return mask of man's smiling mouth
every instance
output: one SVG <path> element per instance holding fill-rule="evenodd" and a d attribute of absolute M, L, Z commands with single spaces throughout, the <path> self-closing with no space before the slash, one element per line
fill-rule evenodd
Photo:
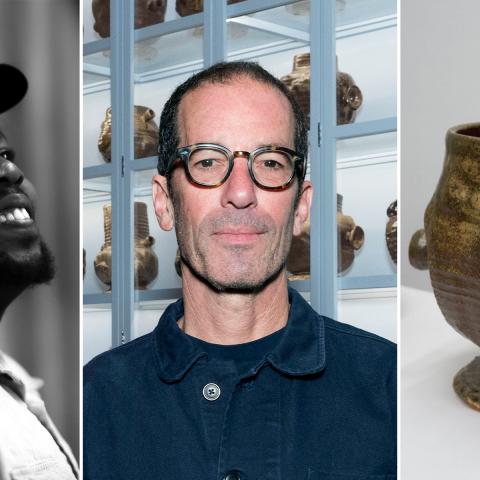
<path fill-rule="evenodd" d="M 25 208 L 11 208 L 0 211 L 0 225 L 7 224 L 25 224 L 34 223 L 30 216 L 28 212 Z"/>

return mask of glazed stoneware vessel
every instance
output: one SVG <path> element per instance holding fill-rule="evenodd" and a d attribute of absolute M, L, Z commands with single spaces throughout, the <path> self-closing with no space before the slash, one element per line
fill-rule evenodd
<path fill-rule="evenodd" d="M 388 250 L 392 260 L 397 265 L 397 200 L 396 200 L 390 204 L 387 210 L 387 215 L 389 219 L 386 228 L 386 241 Z"/>
<path fill-rule="evenodd" d="M 158 259 L 152 248 L 155 239 L 149 235 L 149 230 L 147 210 L 147 205 L 142 202 L 135 202 L 134 207 L 134 226 L 135 258 L 134 268 L 135 282 L 135 288 L 141 290 L 146 289 L 149 284 L 157 277 L 158 271 Z M 95 272 L 97 276 L 107 287 L 107 291 L 111 290 L 111 227 L 111 204 L 103 206 L 104 218 L 104 228 L 105 242 L 102 246 L 101 250 L 95 259 L 94 264 Z"/>
<path fill-rule="evenodd" d="M 141 28 L 163 22 L 164 22 L 167 0 L 135 0 L 135 29 Z M 103 39 L 110 36 L 110 0 L 92 0 L 92 11 L 94 18 L 94 29 Z"/>
<path fill-rule="evenodd" d="M 198 13 L 203 12 L 203 0 L 176 0 L 176 10 L 179 15 L 183 17 L 186 16 Z M 240 2 L 244 0 L 228 0 L 226 4 L 232 4 Z"/>
<path fill-rule="evenodd" d="M 480 345 L 480 123 L 457 126 L 448 130 L 446 138 L 446 155 L 440 180 L 425 213 L 424 220 L 425 229 L 414 234 L 410 246 L 410 258 L 413 265 L 422 263 L 428 267 L 433 288 L 437 302 L 447 322 L 459 332 L 477 345 Z M 480 411 L 480 358 L 479 356 L 457 374 L 454 380 L 454 389 L 468 405 Z"/>
<path fill-rule="evenodd" d="M 143 158 L 151 156 L 156 156 L 158 153 L 158 126 L 154 120 L 155 114 L 153 110 L 144 106 L 134 106 L 134 145 L 135 159 Z M 106 115 L 101 125 L 101 131 L 98 140 L 98 148 L 106 162 L 111 162 L 111 133 L 112 121 L 111 106 L 106 110 Z"/>
<path fill-rule="evenodd" d="M 342 124 L 353 123 L 355 119 L 356 113 L 362 104 L 363 98 L 361 91 L 352 78 L 348 73 L 338 71 L 338 58 L 337 61 L 336 88 L 337 124 Z M 291 73 L 281 78 L 281 80 L 291 91 L 309 122 L 310 106 L 310 52 L 295 55 L 293 62 L 293 69 Z"/>
<path fill-rule="evenodd" d="M 355 257 L 354 252 L 360 249 L 364 243 L 364 232 L 362 228 L 356 225 L 352 217 L 343 214 L 342 210 L 343 196 L 337 193 L 337 216 L 338 262 L 338 273 L 343 273 L 352 265 Z M 287 260 L 287 268 L 290 280 L 301 280 L 308 279 L 310 275 L 310 220 L 308 219 L 300 236 L 292 238 L 292 245 Z"/>

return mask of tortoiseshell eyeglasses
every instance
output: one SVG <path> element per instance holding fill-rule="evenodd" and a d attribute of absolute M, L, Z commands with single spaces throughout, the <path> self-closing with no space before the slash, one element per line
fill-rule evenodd
<path fill-rule="evenodd" d="M 247 158 L 249 174 L 255 184 L 261 188 L 269 190 L 283 190 L 289 187 L 296 175 L 303 181 L 306 171 L 305 158 L 289 148 L 272 145 L 262 146 L 251 152 L 243 151 L 236 151 L 232 152 L 224 146 L 211 143 L 198 143 L 176 149 L 176 158 L 183 159 L 186 174 L 190 181 L 198 185 L 211 188 L 220 186 L 227 180 L 233 169 L 235 157 Z M 172 169 L 174 161 L 167 168 L 167 172 Z"/>

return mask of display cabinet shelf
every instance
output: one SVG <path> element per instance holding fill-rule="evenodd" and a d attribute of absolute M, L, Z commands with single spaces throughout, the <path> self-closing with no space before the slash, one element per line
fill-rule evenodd
<path fill-rule="evenodd" d="M 140 159 L 136 159 L 130 162 L 128 166 L 128 168 L 132 170 L 133 171 L 139 171 L 151 169 L 155 169 L 157 168 L 158 158 L 157 156 L 150 156 L 152 157 L 148 157 Z"/>
<path fill-rule="evenodd" d="M 136 302 L 149 302 L 160 301 L 164 303 L 175 300 L 181 297 L 183 291 L 179 288 L 173 288 L 169 289 L 157 289 L 136 291 Z M 89 294 L 84 295 L 84 304 L 86 305 L 99 307 L 102 305 L 106 305 L 111 304 L 111 294 L 106 292 L 105 293 Z"/>
<path fill-rule="evenodd" d="M 342 290 L 367 289 L 384 288 L 393 288 L 397 286 L 397 282 L 396 275 L 392 274 L 390 275 L 379 275 L 361 276 L 353 277 L 339 278 L 339 289 Z"/>
<path fill-rule="evenodd" d="M 181 297 L 181 289 L 160 289 L 140 292 L 136 299 L 138 310 L 152 310 L 157 312 L 161 312 L 167 308 L 169 304 Z M 342 299 L 369 299 L 376 298 L 395 297 L 396 293 L 396 287 L 374 287 L 343 289 L 338 291 L 338 297 Z M 102 294 L 94 295 L 90 294 L 85 296 L 84 304 L 86 305 L 86 310 L 93 311 L 107 310 L 111 308 L 111 304 L 107 303 L 108 298 L 108 294 Z M 298 280 L 289 282 L 289 285 L 309 300 L 310 284 L 309 280 Z"/>
<path fill-rule="evenodd" d="M 104 308 L 108 305 L 111 310 L 111 303 L 112 299 L 111 297 L 111 293 L 105 292 L 104 293 L 92 294 L 94 293 L 84 295 L 83 300 L 84 305 L 93 306 L 100 309 Z"/>
<path fill-rule="evenodd" d="M 250 59 L 297 49 L 310 43 L 308 16 L 308 9 L 303 15 L 290 13 L 283 7 L 289 1 L 266 2 L 262 5 L 256 1 L 247 1 L 227 6 L 227 34 L 230 47 L 228 53 L 229 60 Z M 203 68 L 203 60 L 200 54 L 203 42 L 202 36 L 193 34 L 203 25 L 204 13 L 192 15 L 168 21 L 133 31 L 136 45 L 150 40 L 149 49 L 157 48 L 156 58 L 150 58 L 144 62 L 136 61 L 134 67 L 134 83 L 149 82 L 181 74 L 191 74 Z M 357 35 L 361 35 L 397 26 L 396 6 L 389 0 L 383 2 L 370 1 L 344 2 L 343 12 L 350 12 L 338 18 L 336 29 L 337 40 Z M 91 60 L 84 63 L 84 72 L 104 76 L 110 76 L 109 57 L 94 54 L 110 49 L 110 38 L 85 43 L 83 49 L 85 56 L 92 56 Z M 232 25 L 243 26 L 246 30 L 238 39 L 231 33 Z M 365 11 L 377 12 L 374 17 L 365 18 Z M 92 91 L 92 79 L 84 85 Z M 191 58 L 193 52 L 198 52 L 197 58 Z M 103 81 L 99 80 L 97 88 L 101 87 Z M 181 34 L 182 38 L 176 37 L 175 34 Z"/>
<path fill-rule="evenodd" d="M 356 291 L 356 298 L 366 298 L 371 296 L 371 289 L 396 288 L 396 275 L 372 275 L 370 276 L 366 276 L 350 278 L 343 278 L 339 277 L 338 282 L 338 290 L 342 292 Z M 306 293 L 310 292 L 310 280 L 294 280 L 289 281 L 289 285 L 302 293 Z"/>
<path fill-rule="evenodd" d="M 96 54 L 101 52 L 106 51 L 111 49 L 111 43 L 110 38 L 104 38 L 106 39 L 101 39 L 89 42 L 83 44 L 83 56 L 88 56 Z M 84 64 L 84 70 L 89 68 L 90 63 L 86 63 L 88 64 Z"/>
<path fill-rule="evenodd" d="M 104 164 L 89 166 L 83 168 L 83 178 L 84 180 L 107 176 L 112 174 L 112 167 L 111 163 L 106 163 Z"/>
<path fill-rule="evenodd" d="M 394 132 L 397 130 L 397 117 L 391 117 L 389 118 L 385 118 L 363 122 L 354 123 L 343 125 L 337 125 L 335 128 L 335 137 L 338 139 L 342 139 L 379 134 Z"/>

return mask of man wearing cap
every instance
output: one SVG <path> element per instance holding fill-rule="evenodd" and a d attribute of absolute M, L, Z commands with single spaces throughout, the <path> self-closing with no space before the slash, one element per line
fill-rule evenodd
<path fill-rule="evenodd" d="M 32 377 L 14 360 L 0 350 L 0 480 L 15 479 L 60 479 L 64 480 L 78 478 L 78 471 L 76 462 L 68 446 L 55 427 L 47 412 L 38 391 L 43 381 Z M 4 135 L 0 131 L 0 321 L 8 306 L 26 289 L 35 285 L 47 282 L 54 277 L 53 257 L 41 237 L 35 222 L 35 212 L 33 202 L 34 188 L 15 163 L 15 154 Z M 2 93 L 0 97 L 0 114 L 11 108 L 22 99 L 27 90 L 27 80 L 19 70 L 9 65 L 0 64 L 0 77 L 2 81 Z"/>
<path fill-rule="evenodd" d="M 396 479 L 396 401 L 395 346 L 385 339 L 318 315 L 296 291 L 288 287 L 285 266 L 292 235 L 299 235 L 311 209 L 312 186 L 306 177 L 307 133 L 301 111 L 283 84 L 253 62 L 220 63 L 191 77 L 176 89 L 163 109 L 160 125 L 159 175 L 153 178 L 153 199 L 158 222 L 164 231 L 175 227 L 181 258 L 183 297 L 165 310 L 154 332 L 97 357 L 86 366 L 84 377 L 84 479 L 188 479 L 203 480 Z"/>

